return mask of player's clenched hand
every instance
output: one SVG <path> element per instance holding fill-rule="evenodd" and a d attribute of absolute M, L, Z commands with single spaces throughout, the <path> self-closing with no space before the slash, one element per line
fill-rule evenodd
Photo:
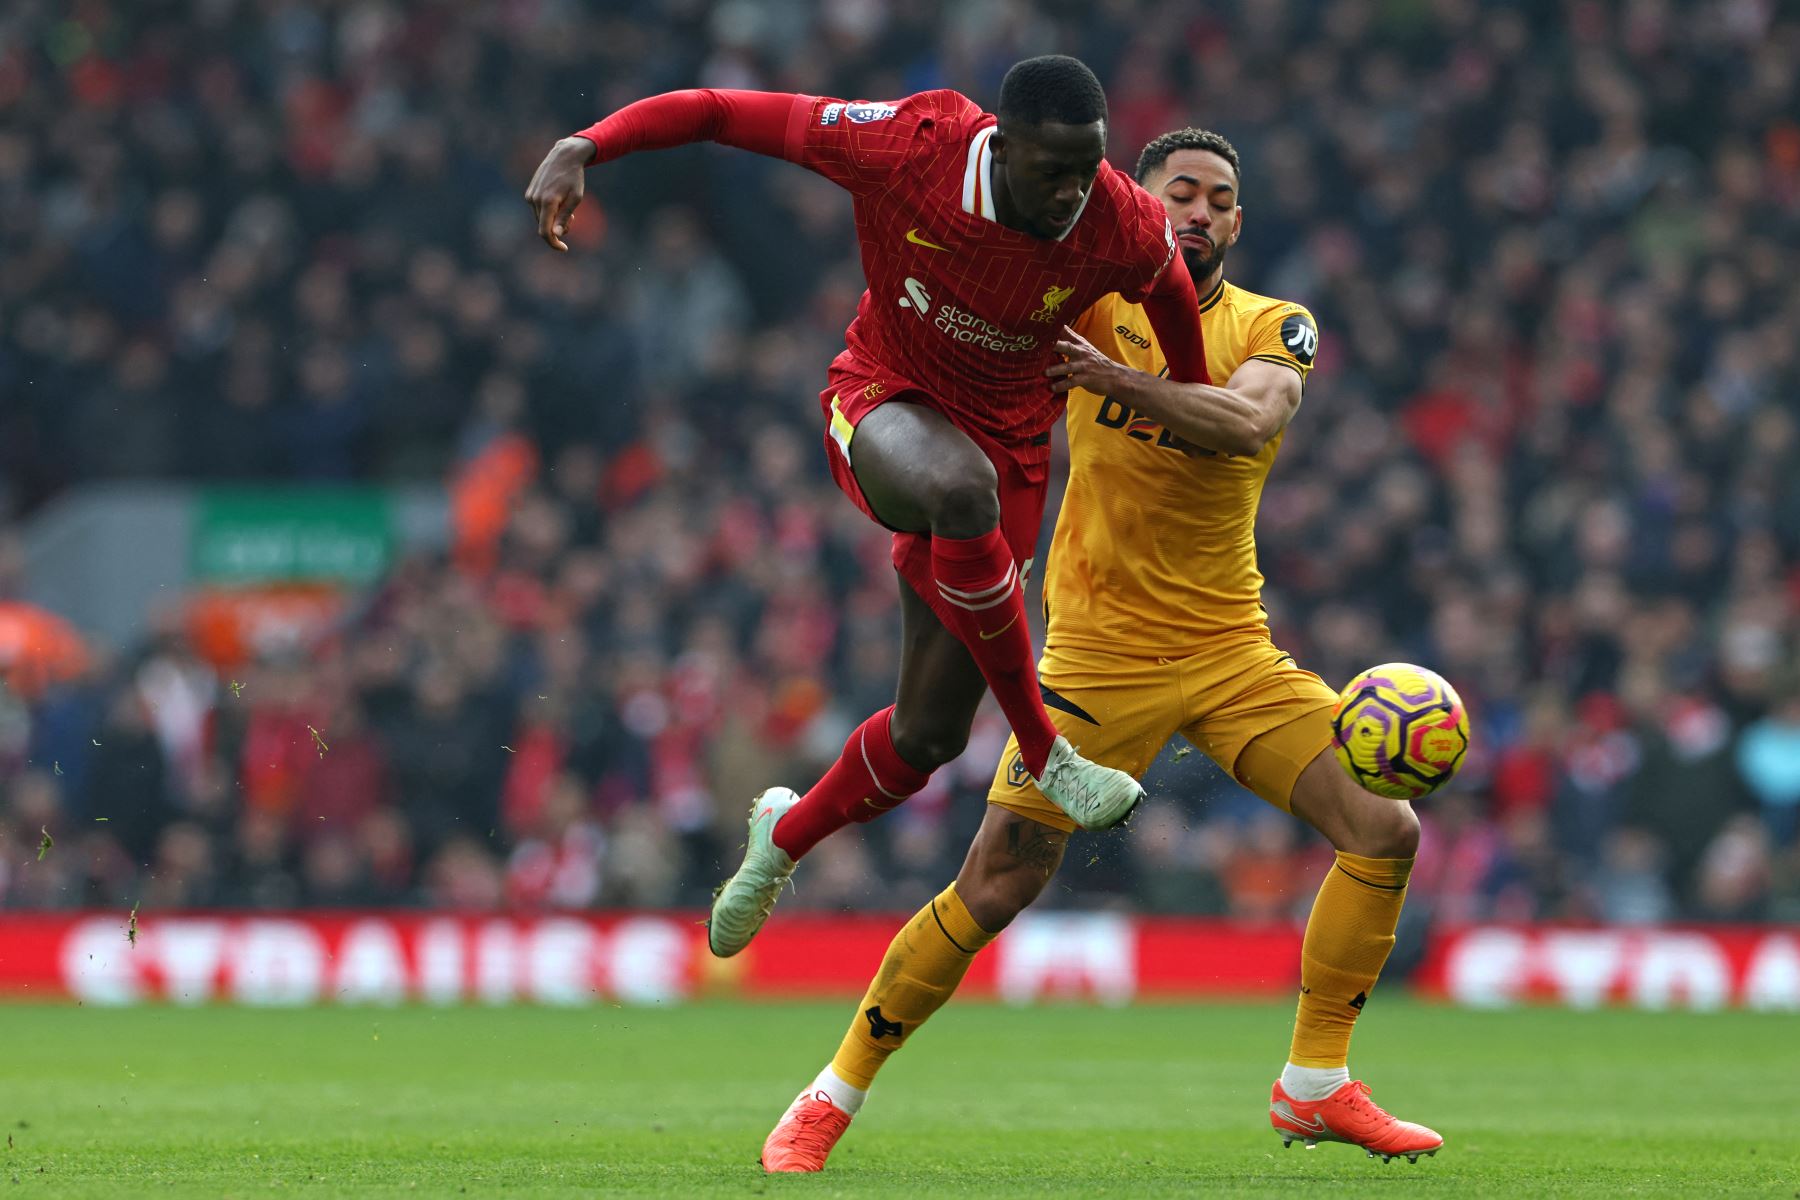
<path fill-rule="evenodd" d="M 1051 389 L 1057 393 L 1065 393 L 1078 386 L 1101 396 L 1113 391 L 1112 385 L 1123 368 L 1070 327 L 1064 325 L 1061 337 L 1053 348 L 1066 360 L 1051 365 L 1045 372 L 1052 380 Z"/>
<path fill-rule="evenodd" d="M 587 139 L 571 137 L 558 142 L 539 165 L 525 193 L 525 199 L 532 207 L 536 216 L 539 235 L 555 250 L 566 252 L 569 248 L 562 238 L 585 191 L 585 168 L 594 151 L 594 144 Z"/>

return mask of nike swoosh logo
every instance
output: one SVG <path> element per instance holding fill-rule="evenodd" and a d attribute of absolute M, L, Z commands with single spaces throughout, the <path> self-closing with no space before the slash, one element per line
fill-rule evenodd
<path fill-rule="evenodd" d="M 991 633 L 978 631 L 981 640 L 986 641 L 994 639 L 1004 633 L 1015 623 L 1018 618 L 1018 614 L 1016 612 L 1013 617 L 1003 626 L 999 629 Z"/>
<path fill-rule="evenodd" d="M 909 230 L 906 235 L 906 241 L 913 244 L 940 251 L 946 251 L 950 248 L 929 241 L 920 236 L 916 227 Z"/>
<path fill-rule="evenodd" d="M 1288 1105 L 1279 1103 L 1271 1107 L 1271 1111 L 1279 1118 L 1303 1131 L 1319 1134 L 1332 1132 L 1321 1116 L 1315 1114 L 1310 1120 L 1302 1120 Z"/>

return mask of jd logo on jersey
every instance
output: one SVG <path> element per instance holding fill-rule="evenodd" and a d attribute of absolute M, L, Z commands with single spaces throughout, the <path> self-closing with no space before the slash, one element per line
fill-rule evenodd
<path fill-rule="evenodd" d="M 1305 313 L 1293 313 L 1285 319 L 1280 331 L 1283 345 L 1294 358 L 1303 365 L 1309 367 L 1313 365 L 1318 345 L 1318 333 L 1311 319 Z"/>
<path fill-rule="evenodd" d="M 1074 292 L 1074 287 L 1053 285 L 1043 294 L 1041 307 L 1030 318 L 1033 322 L 1045 323 L 1056 319 L 1058 312 Z"/>

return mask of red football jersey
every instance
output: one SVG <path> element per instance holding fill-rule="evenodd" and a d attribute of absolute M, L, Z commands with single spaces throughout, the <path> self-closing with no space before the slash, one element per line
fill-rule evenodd
<path fill-rule="evenodd" d="M 993 117 L 956 91 L 936 90 L 893 102 L 851 102 L 803 95 L 698 89 L 664 94 L 630 104 L 578 135 L 595 142 L 594 162 L 705 139 L 799 162 L 852 192 L 867 290 L 836 366 L 855 376 L 874 376 L 920 390 L 958 422 L 1007 441 L 1043 434 L 1063 407 L 1044 376 L 1061 326 L 1110 292 L 1143 304 L 1177 381 L 1208 383 L 1197 300 L 1161 203 L 1137 187 L 1129 176 L 1104 163 L 1072 228 L 1059 239 L 1046 241 L 999 224 L 991 192 Z"/>
<path fill-rule="evenodd" d="M 796 96 L 783 154 L 851 191 L 867 289 L 846 335 L 847 355 L 924 390 L 954 417 L 1006 441 L 1041 434 L 1056 420 L 1063 407 L 1044 375 L 1062 326 L 1109 292 L 1140 302 L 1175 255 L 1176 243 L 1161 203 L 1135 186 L 1129 175 L 1104 162 L 1073 227 L 1059 240 L 1046 240 L 1004 227 L 996 219 L 990 187 L 991 139 L 997 119 L 954 90 L 938 90 L 887 103 Z"/>

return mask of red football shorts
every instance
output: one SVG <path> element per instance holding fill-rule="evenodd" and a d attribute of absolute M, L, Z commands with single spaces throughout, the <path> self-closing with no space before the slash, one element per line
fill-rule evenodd
<path fill-rule="evenodd" d="M 828 376 L 829 386 L 819 395 L 826 422 L 824 442 L 834 481 L 867 516 L 891 530 L 872 509 L 852 470 L 855 429 L 863 417 L 882 404 L 899 401 L 918 404 L 941 413 L 978 446 L 994 466 L 997 475 L 1001 530 L 1024 578 L 1030 574 L 1045 507 L 1051 450 L 1049 432 L 1023 442 L 1003 443 L 978 430 L 963 425 L 936 404 L 930 394 L 905 381 L 879 373 L 864 373 L 863 364 L 845 361 L 849 354 L 834 362 Z M 896 570 L 935 611 L 942 602 L 932 578 L 930 532 L 893 532 L 891 556 Z"/>

